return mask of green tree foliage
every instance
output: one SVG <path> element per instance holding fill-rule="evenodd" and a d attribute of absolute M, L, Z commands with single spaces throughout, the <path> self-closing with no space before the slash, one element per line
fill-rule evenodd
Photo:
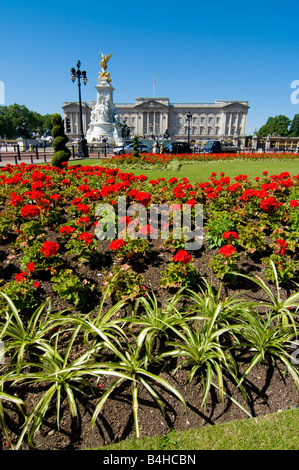
<path fill-rule="evenodd" d="M 0 136 L 3 138 L 14 139 L 20 136 L 20 127 L 24 126 L 30 134 L 37 131 L 40 134 L 50 134 L 52 127 L 51 119 L 52 115 L 48 114 L 44 116 L 34 111 L 29 110 L 26 106 L 22 105 L 14 104 L 9 106 L 0 106 Z"/>
<path fill-rule="evenodd" d="M 295 114 L 290 126 L 289 131 L 289 135 L 293 137 L 299 137 L 299 114 Z"/>
<path fill-rule="evenodd" d="M 266 124 L 261 127 L 257 133 L 258 137 L 265 137 L 269 135 L 289 136 L 289 128 L 292 121 L 287 117 L 283 115 L 279 115 L 274 117 L 269 117 Z"/>

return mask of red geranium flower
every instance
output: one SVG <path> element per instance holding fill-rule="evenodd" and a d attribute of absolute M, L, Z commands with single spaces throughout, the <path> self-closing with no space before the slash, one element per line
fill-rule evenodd
<path fill-rule="evenodd" d="M 225 231 L 227 232 L 223 233 L 222 238 L 224 239 L 228 239 L 232 238 L 239 239 L 239 235 L 236 232 L 232 231 Z"/>
<path fill-rule="evenodd" d="M 299 205 L 299 204 L 298 200 L 293 200 L 289 201 L 290 206 L 293 207 L 298 207 Z"/>
<path fill-rule="evenodd" d="M 80 240 L 84 240 L 85 244 L 90 244 L 92 241 L 94 237 L 95 236 L 91 233 L 83 233 L 77 238 Z"/>
<path fill-rule="evenodd" d="M 34 271 L 35 267 L 35 264 L 33 262 L 29 262 L 31 263 L 28 263 L 27 268 L 29 272 L 30 272 Z"/>
<path fill-rule="evenodd" d="M 219 249 L 219 254 L 224 256 L 225 257 L 229 257 L 237 252 L 236 248 L 230 244 L 228 244 L 223 247 Z"/>
<path fill-rule="evenodd" d="M 80 217 L 77 222 L 77 225 L 83 224 L 84 225 L 88 225 L 90 222 L 90 218 L 87 216 L 83 217 Z"/>
<path fill-rule="evenodd" d="M 113 250 L 117 250 L 127 245 L 127 242 L 125 240 L 121 239 L 115 239 L 117 240 L 113 240 L 110 244 L 109 249 Z"/>
<path fill-rule="evenodd" d="M 68 226 L 64 226 L 60 228 L 59 233 L 63 235 L 65 234 L 66 235 L 71 235 L 69 234 L 75 231 L 75 228 Z"/>
<path fill-rule="evenodd" d="M 179 250 L 175 256 L 174 255 L 173 259 L 175 262 L 179 262 L 183 264 L 187 264 L 192 260 L 191 256 L 189 252 L 185 250 Z"/>
<path fill-rule="evenodd" d="M 283 203 L 279 203 L 274 197 L 270 197 L 263 199 L 260 204 L 260 206 L 264 211 L 269 212 L 277 208 L 278 206 L 283 205 Z"/>
<path fill-rule="evenodd" d="M 25 198 L 21 195 L 13 195 L 11 202 L 11 205 L 15 207 L 16 206 L 21 204 L 24 199 Z"/>
<path fill-rule="evenodd" d="M 83 214 L 88 214 L 90 211 L 90 207 L 87 205 L 79 203 L 78 205 L 77 203 L 77 208 L 79 211 L 85 213 Z"/>
<path fill-rule="evenodd" d="M 129 216 L 125 216 L 123 217 L 118 221 L 121 223 L 125 223 L 127 226 L 132 220 Z"/>
<path fill-rule="evenodd" d="M 286 253 L 287 245 L 286 241 L 282 240 L 283 239 L 278 239 L 277 241 L 276 239 L 277 247 L 277 254 L 282 255 Z"/>
<path fill-rule="evenodd" d="M 16 282 L 22 282 L 22 281 L 27 279 L 28 273 L 27 273 L 23 271 L 21 273 L 15 274 L 15 278 Z"/>
<path fill-rule="evenodd" d="M 146 224 L 148 225 L 143 225 L 145 226 L 140 227 L 139 232 L 144 235 L 154 234 L 155 232 L 154 226 L 153 228 L 150 224 Z"/>
<path fill-rule="evenodd" d="M 21 213 L 22 217 L 26 218 L 38 216 L 40 215 L 40 210 L 37 206 L 29 204 L 30 205 L 26 205 L 21 209 Z"/>
<path fill-rule="evenodd" d="M 54 256 L 58 253 L 59 247 L 59 245 L 55 242 L 49 241 L 45 241 L 40 250 L 41 253 L 44 253 L 44 255 L 46 258 L 50 256 Z"/>

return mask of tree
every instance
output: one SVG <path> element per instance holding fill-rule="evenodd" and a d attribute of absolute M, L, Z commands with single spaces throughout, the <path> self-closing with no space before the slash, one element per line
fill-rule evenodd
<path fill-rule="evenodd" d="M 279 115 L 274 117 L 269 117 L 266 124 L 261 127 L 257 133 L 258 137 L 265 137 L 269 135 L 274 135 L 285 136 L 289 135 L 289 127 L 291 123 L 291 120 L 287 117 L 283 115 Z"/>
<path fill-rule="evenodd" d="M 299 114 L 295 114 L 290 126 L 289 131 L 289 135 L 293 137 L 299 137 Z"/>
<path fill-rule="evenodd" d="M 51 132 L 52 127 L 51 121 L 52 115 L 48 114 L 44 115 L 44 116 L 34 111 L 30 111 L 27 107 L 23 105 L 14 104 L 9 106 L 0 106 L 0 136 L 10 139 L 14 139 L 23 135 L 19 131 L 25 127 L 28 133 L 31 134 L 37 132 L 42 134 Z"/>

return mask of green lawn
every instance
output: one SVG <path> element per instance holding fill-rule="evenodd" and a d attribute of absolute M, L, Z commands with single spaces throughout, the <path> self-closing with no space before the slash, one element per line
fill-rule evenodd
<path fill-rule="evenodd" d="M 226 424 L 221 424 L 213 426 L 207 425 L 202 428 L 189 431 L 179 432 L 173 431 L 166 436 L 149 438 L 144 438 L 128 440 L 123 441 L 117 444 L 106 446 L 97 450 L 190 450 L 298 450 L 299 446 L 298 442 L 299 420 L 299 408 L 291 409 L 261 417 L 231 422 Z"/>
<path fill-rule="evenodd" d="M 271 174 L 279 174 L 287 170 L 291 176 L 299 173 L 299 159 L 295 160 L 274 160 L 252 160 L 254 161 L 242 160 L 218 161 L 203 163 L 194 163 L 182 165 L 181 170 L 166 170 L 154 169 L 150 170 L 142 169 L 131 169 L 125 168 L 124 171 L 133 172 L 138 175 L 141 174 L 147 175 L 151 179 L 155 179 L 159 177 L 164 177 L 166 178 L 174 176 L 178 178 L 187 177 L 191 183 L 195 183 L 199 177 L 202 181 L 206 181 L 210 176 L 212 172 L 216 172 L 218 177 L 222 171 L 227 176 L 234 177 L 241 173 L 248 176 L 249 180 L 257 176 L 262 176 L 263 171 L 267 171 Z M 97 159 L 91 159 L 79 160 L 70 160 L 68 164 L 96 165 L 105 166 L 109 165 L 108 161 Z"/>

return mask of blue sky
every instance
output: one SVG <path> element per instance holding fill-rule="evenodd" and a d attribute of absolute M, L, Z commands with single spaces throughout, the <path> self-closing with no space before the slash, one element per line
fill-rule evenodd
<path fill-rule="evenodd" d="M 136 97 L 153 96 L 153 76 L 156 80 L 155 97 L 168 97 L 172 103 L 213 103 L 216 99 L 249 101 L 247 133 L 251 133 L 265 123 L 268 117 L 283 114 L 292 119 L 299 111 L 299 104 L 291 103 L 291 83 L 299 78 L 299 64 L 298 1 L 283 2 L 256 0 L 249 2 L 215 0 L 211 2 L 190 0 L 184 4 L 184 0 L 118 1 L 80 1 L 74 0 L 43 2 L 30 0 L 1 4 L 0 80 L 5 84 L 5 105 L 18 103 L 42 114 L 61 112 L 62 101 L 74 101 L 78 99 L 78 87 L 70 81 L 70 70 L 80 60 L 83 68 L 87 71 L 88 83 L 82 90 L 82 99 L 86 101 L 96 99 L 95 87 L 100 69 L 100 52 L 112 55 L 108 67 L 114 88 L 114 102 L 135 102 Z"/>

